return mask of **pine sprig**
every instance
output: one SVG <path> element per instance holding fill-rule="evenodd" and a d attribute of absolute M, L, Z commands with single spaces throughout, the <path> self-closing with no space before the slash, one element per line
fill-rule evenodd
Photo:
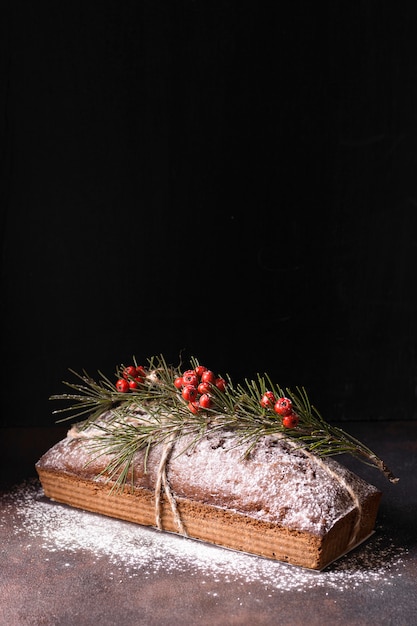
<path fill-rule="evenodd" d="M 75 391 L 72 393 L 54 395 L 49 398 L 52 400 L 58 400 L 71 401 L 70 405 L 61 409 L 54 411 L 53 414 L 69 413 L 71 415 L 56 421 L 59 423 L 67 420 L 81 417 L 85 415 L 89 416 L 88 422 L 94 421 L 105 411 L 110 410 L 118 405 L 123 400 L 117 392 L 112 382 L 99 371 L 100 380 L 97 382 L 84 371 L 82 375 L 70 369 L 69 371 L 79 379 L 83 384 L 64 381 L 65 385 Z"/>
<path fill-rule="evenodd" d="M 230 377 L 226 376 L 224 389 L 213 385 L 211 389 L 213 404 L 211 408 L 193 411 L 174 385 L 174 380 L 183 373 L 180 367 L 168 366 L 164 358 L 160 356 L 149 359 L 145 369 L 146 376 L 137 389 L 122 393 L 116 389 L 115 384 L 99 371 L 99 381 L 94 380 L 84 371 L 82 375 L 70 370 L 81 382 L 64 384 L 72 389 L 72 393 L 53 395 L 51 399 L 71 402 L 70 406 L 53 412 L 67 415 L 58 421 L 88 416 L 77 427 L 81 430 L 93 424 L 97 433 L 90 440 L 89 446 L 93 457 L 108 455 L 112 457 L 103 473 L 119 487 L 133 479 L 133 458 L 138 450 L 145 449 L 145 464 L 151 446 L 163 443 L 173 437 L 179 438 L 192 433 L 196 442 L 209 430 L 231 430 L 236 434 L 237 445 L 243 446 L 243 455 L 248 455 L 259 439 L 268 435 L 290 440 L 292 444 L 319 457 L 333 456 L 347 453 L 380 470 L 392 483 L 398 480 L 381 459 L 366 446 L 343 430 L 326 422 L 318 411 L 310 402 L 306 390 L 300 386 L 293 390 L 274 384 L 268 375 L 259 375 L 253 380 L 246 379 L 243 384 L 234 385 Z M 261 406 L 260 400 L 266 392 L 272 392 L 276 398 L 284 397 L 289 399 L 297 416 L 297 425 L 293 428 L 286 428 L 277 414 L 270 408 Z M 126 369 L 123 365 L 116 369 L 116 379 L 122 377 Z M 193 369 L 198 367 L 198 361 L 193 357 L 190 362 Z"/>

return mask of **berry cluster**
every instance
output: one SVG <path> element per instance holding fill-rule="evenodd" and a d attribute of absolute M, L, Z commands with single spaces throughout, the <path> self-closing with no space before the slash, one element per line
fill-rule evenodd
<path fill-rule="evenodd" d="M 295 428 L 299 422 L 299 417 L 293 409 L 292 401 L 289 398 L 283 397 L 276 399 L 272 391 L 266 391 L 259 402 L 263 408 L 272 410 L 282 418 L 282 425 L 287 428 Z"/>
<path fill-rule="evenodd" d="M 131 365 L 126 367 L 125 367 L 122 374 L 122 378 L 118 379 L 115 386 L 118 392 L 125 393 L 137 389 L 140 385 L 144 383 L 146 375 L 145 369 L 141 366 L 135 366 Z"/>
<path fill-rule="evenodd" d="M 186 370 L 183 374 L 174 380 L 174 386 L 181 391 L 182 398 L 188 403 L 188 407 L 192 413 L 196 414 L 201 409 L 210 409 L 213 405 L 213 387 L 224 392 L 226 385 L 226 381 L 222 378 L 217 376 L 210 370 L 204 366 L 199 365 L 194 369 Z"/>

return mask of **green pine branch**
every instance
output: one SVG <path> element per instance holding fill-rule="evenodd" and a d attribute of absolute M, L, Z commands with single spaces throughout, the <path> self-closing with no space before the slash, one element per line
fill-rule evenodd
<path fill-rule="evenodd" d="M 70 402 L 69 406 L 56 410 L 53 414 L 66 414 L 58 421 L 85 418 L 77 427 L 84 429 L 93 423 L 100 432 L 90 440 L 91 453 L 96 456 L 110 454 L 113 458 L 104 471 L 118 485 L 124 485 L 130 476 L 133 458 L 138 450 L 145 449 L 147 454 L 153 445 L 164 442 L 173 435 L 178 438 L 191 433 L 197 442 L 208 430 L 231 430 L 236 434 L 238 445 L 243 445 L 243 455 L 248 455 L 259 439 L 267 435 L 289 439 L 299 447 L 320 457 L 333 456 L 347 453 L 378 469 L 392 482 L 398 481 L 382 460 L 365 445 L 341 429 L 326 422 L 315 407 L 311 405 L 305 388 L 284 389 L 272 382 L 268 375 L 259 375 L 253 380 L 245 380 L 243 384 L 234 385 L 228 375 L 224 391 L 212 386 L 213 407 L 192 413 L 172 381 L 183 373 L 184 369 L 168 366 L 162 355 L 148 360 L 145 381 L 136 389 L 123 393 L 117 390 L 114 383 L 100 372 L 98 382 L 85 372 L 81 375 L 71 370 L 79 382 L 63 382 L 71 389 L 71 393 L 53 395 L 50 399 Z M 277 414 L 270 408 L 262 408 L 259 401 L 268 390 L 277 398 L 288 397 L 299 420 L 295 428 L 286 428 Z M 120 366 L 115 373 L 117 379 L 123 376 L 124 366 Z M 199 362 L 192 357 L 190 366 L 195 369 Z M 125 421 L 133 415 L 138 419 Z M 101 418 L 107 411 L 107 419 Z"/>

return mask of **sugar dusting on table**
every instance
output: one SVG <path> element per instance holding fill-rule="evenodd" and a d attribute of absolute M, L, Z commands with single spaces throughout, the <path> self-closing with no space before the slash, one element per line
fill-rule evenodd
<path fill-rule="evenodd" d="M 3 498 L 3 506 L 11 506 L 16 513 L 13 532 L 27 538 L 36 538 L 46 552 L 61 552 L 68 555 L 83 551 L 91 552 L 96 559 L 107 559 L 113 570 L 120 579 L 152 576 L 161 572 L 167 573 L 181 572 L 233 584 L 256 582 L 262 584 L 272 592 L 297 591 L 303 592 L 313 588 L 344 590 L 384 582 L 388 585 L 401 574 L 407 552 L 405 548 L 395 544 L 381 532 L 377 532 L 370 540 L 320 573 L 263 558 L 225 549 L 182 537 L 61 505 L 45 498 L 42 489 L 37 481 L 30 481 L 18 486 Z"/>

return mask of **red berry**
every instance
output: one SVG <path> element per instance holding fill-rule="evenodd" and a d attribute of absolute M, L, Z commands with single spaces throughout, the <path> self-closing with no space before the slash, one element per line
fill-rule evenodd
<path fill-rule="evenodd" d="M 282 422 L 283 426 L 287 428 L 294 428 L 298 425 L 299 421 L 299 417 L 296 413 L 292 411 L 291 413 L 283 417 Z"/>
<path fill-rule="evenodd" d="M 136 373 L 135 378 L 137 378 L 142 379 L 141 383 L 146 377 L 146 371 L 144 367 L 142 366 L 138 366 L 134 369 L 136 369 Z"/>
<path fill-rule="evenodd" d="M 194 414 L 197 414 L 199 410 L 199 404 L 196 402 L 189 402 L 188 405 L 189 410 Z"/>
<path fill-rule="evenodd" d="M 216 378 L 215 374 L 210 370 L 207 370 L 203 372 L 201 376 L 201 382 L 208 382 L 212 384 L 215 384 Z"/>
<path fill-rule="evenodd" d="M 209 393 L 212 387 L 212 386 L 210 383 L 206 382 L 201 382 L 198 386 L 198 392 L 201 394 L 205 394 Z"/>
<path fill-rule="evenodd" d="M 129 385 L 128 381 L 123 378 L 119 379 L 118 379 L 116 383 L 116 388 L 118 392 L 125 393 L 129 391 Z"/>
<path fill-rule="evenodd" d="M 137 368 L 134 366 L 127 366 L 123 371 L 123 376 L 125 379 L 132 378 L 136 377 L 138 375 L 137 372 Z"/>
<path fill-rule="evenodd" d="M 182 376 L 184 385 L 192 385 L 196 387 L 197 387 L 199 381 L 197 376 L 194 370 L 188 370 L 182 374 L 184 375 Z"/>
<path fill-rule="evenodd" d="M 282 397 L 277 400 L 277 401 L 274 406 L 274 411 L 279 415 L 283 417 L 286 416 L 290 415 L 292 411 L 292 401 L 286 397 Z"/>
<path fill-rule="evenodd" d="M 195 386 L 191 385 L 185 385 L 182 391 L 182 396 L 186 401 L 193 402 L 196 400 L 197 396 L 197 389 Z"/>
<path fill-rule="evenodd" d="M 273 408 L 273 407 L 276 402 L 275 396 L 274 396 L 273 392 L 269 391 L 266 391 L 263 395 L 260 401 L 261 406 L 264 408 Z"/>
<path fill-rule="evenodd" d="M 200 379 L 201 375 L 208 369 L 206 367 L 202 365 L 198 365 L 195 369 L 196 376 L 197 375 Z"/>
<path fill-rule="evenodd" d="M 199 399 L 199 404 L 202 408 L 206 408 L 207 409 L 211 407 L 212 403 L 212 398 L 207 394 L 202 394 Z"/>
<path fill-rule="evenodd" d="M 181 377 L 176 377 L 174 381 L 174 385 L 177 389 L 181 389 L 183 385 L 183 378 Z"/>
<path fill-rule="evenodd" d="M 215 380 L 215 385 L 220 391 L 224 392 L 226 388 L 226 382 L 223 378 L 219 377 Z"/>
<path fill-rule="evenodd" d="M 140 380 L 140 381 L 138 380 L 132 379 L 128 381 L 128 385 L 131 390 L 136 389 L 139 387 L 139 383 L 144 381 Z"/>

